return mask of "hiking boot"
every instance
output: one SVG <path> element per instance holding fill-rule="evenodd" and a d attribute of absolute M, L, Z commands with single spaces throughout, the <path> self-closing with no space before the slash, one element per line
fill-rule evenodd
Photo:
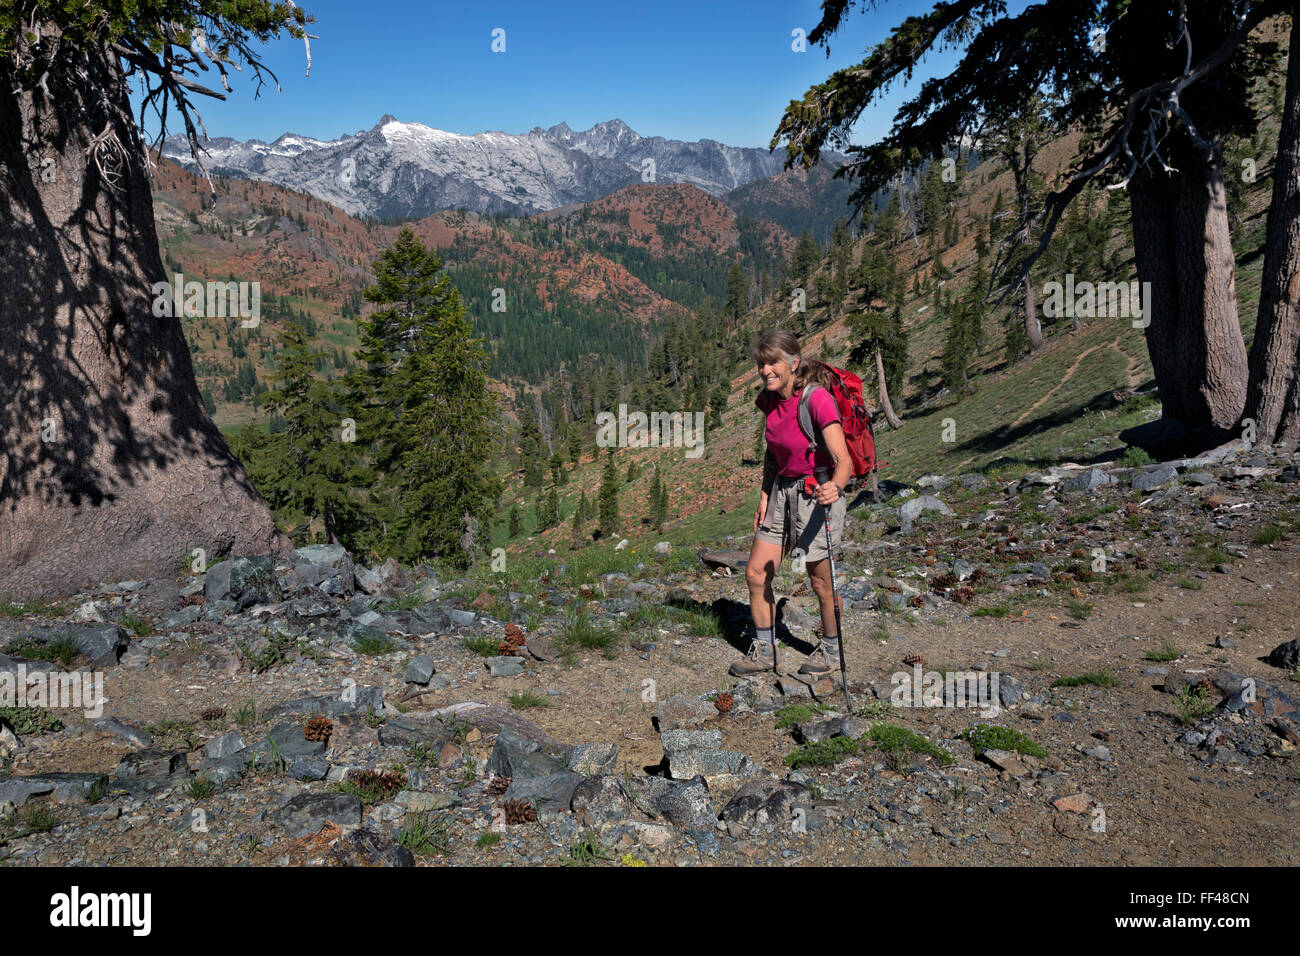
<path fill-rule="evenodd" d="M 775 670 L 775 657 L 773 644 L 766 642 L 756 641 L 752 642 L 750 647 L 743 660 L 733 663 L 729 668 L 728 673 L 732 676 L 742 676 Z"/>
<path fill-rule="evenodd" d="M 797 673 L 801 675 L 821 677 L 831 673 L 838 667 L 838 652 L 836 651 L 834 662 L 825 644 L 821 643 L 801 666 Z"/>

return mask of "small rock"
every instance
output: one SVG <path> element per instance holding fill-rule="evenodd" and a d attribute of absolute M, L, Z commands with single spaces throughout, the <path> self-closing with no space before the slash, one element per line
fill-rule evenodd
<path fill-rule="evenodd" d="M 341 826 L 358 825 L 362 822 L 362 806 L 359 798 L 355 794 L 335 793 L 316 794 L 304 793 L 292 798 L 270 815 L 272 821 L 282 826 L 292 839 L 316 833 L 329 821 Z"/>
<path fill-rule="evenodd" d="M 341 866 L 367 866 L 410 867 L 415 865 L 415 858 L 411 850 L 368 827 L 361 827 L 345 835 L 330 849 L 329 857 L 333 864 Z"/>
<path fill-rule="evenodd" d="M 661 703 L 657 709 L 656 716 L 660 733 L 670 730 L 695 728 L 718 718 L 718 711 L 712 703 L 699 698 L 686 695 L 677 695 Z"/>
<path fill-rule="evenodd" d="M 246 745 L 239 732 L 232 730 L 215 738 L 203 746 L 203 753 L 206 759 L 212 760 L 231 756 L 245 749 Z"/>
<path fill-rule="evenodd" d="M 486 659 L 486 665 L 493 677 L 503 677 L 518 676 L 524 673 L 524 658 L 511 656 L 499 656 Z"/>
<path fill-rule="evenodd" d="M 980 757 L 990 764 L 1015 776 L 1023 776 L 1029 773 L 1028 768 L 1022 763 L 1018 754 L 1013 751 L 990 749 L 981 752 Z"/>
<path fill-rule="evenodd" d="M 1084 792 L 1074 794 L 1057 798 L 1051 804 L 1058 810 L 1080 814 L 1087 813 L 1091 798 Z"/>
<path fill-rule="evenodd" d="M 434 662 L 430 656 L 422 654 L 412 659 L 405 670 L 404 677 L 405 682 L 424 686 L 428 685 L 435 671 Z"/>

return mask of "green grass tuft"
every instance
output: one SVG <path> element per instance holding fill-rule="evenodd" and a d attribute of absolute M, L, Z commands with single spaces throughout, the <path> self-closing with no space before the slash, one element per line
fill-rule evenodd
<path fill-rule="evenodd" d="M 982 753 L 987 750 L 1006 750 L 1041 758 L 1049 756 L 1047 750 L 1023 734 L 1012 729 L 993 725 L 975 725 L 962 732 L 961 738 L 969 741 L 977 754 Z"/>

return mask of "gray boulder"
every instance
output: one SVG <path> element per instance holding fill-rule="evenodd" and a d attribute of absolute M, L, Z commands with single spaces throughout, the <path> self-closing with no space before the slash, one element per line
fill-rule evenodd
<path fill-rule="evenodd" d="M 580 744 L 572 748 L 565 760 L 566 766 L 574 772 L 586 777 L 609 773 L 614 769 L 619 751 L 617 744 L 609 743 Z"/>
<path fill-rule="evenodd" d="M 1178 473 L 1176 468 L 1168 465 L 1161 465 L 1140 472 L 1133 477 L 1130 484 L 1134 490 L 1143 491 L 1149 491 L 1165 485 L 1176 477 Z"/>
<path fill-rule="evenodd" d="M 653 807 L 674 825 L 688 830 L 712 828 L 718 817 L 709 798 L 707 786 L 702 779 L 697 778 L 672 785 L 653 797 L 651 801 Z"/>
<path fill-rule="evenodd" d="M 250 556 L 227 559 L 209 568 L 204 581 L 204 591 L 206 602 L 229 600 L 234 602 L 236 609 L 241 611 L 254 605 L 274 603 L 282 600 L 282 594 L 275 576 L 271 560 L 264 556 Z"/>
<path fill-rule="evenodd" d="M 168 752 L 158 749 L 149 749 L 126 755 L 119 763 L 114 773 L 115 777 L 120 780 L 138 777 L 161 777 L 176 774 L 189 774 L 189 769 L 185 751 Z"/>
<path fill-rule="evenodd" d="M 571 808 L 578 822 L 585 826 L 598 826 L 602 824 L 622 822 L 638 814 L 637 805 L 625 787 L 620 777 L 612 775 L 589 776 L 578 784 L 572 795 Z"/>
<path fill-rule="evenodd" d="M 245 749 L 246 745 L 238 731 L 230 731 L 208 742 L 203 748 L 204 757 L 209 760 L 232 756 Z"/>
<path fill-rule="evenodd" d="M 797 807 L 806 811 L 812 805 L 812 794 L 808 787 L 800 783 L 770 777 L 746 781 L 736 792 L 720 814 L 722 820 L 743 825 L 775 826 L 786 827 L 794 816 Z"/>
<path fill-rule="evenodd" d="M 1291 670 L 1300 665 L 1300 639 L 1293 639 L 1276 647 L 1269 653 L 1268 662 L 1274 666 Z"/>
<path fill-rule="evenodd" d="M 347 550 L 340 545 L 332 544 L 318 544 L 295 549 L 295 569 L 307 583 L 314 586 L 333 578 L 337 578 L 339 583 L 347 594 L 351 594 L 355 586 L 355 565 Z"/>
<path fill-rule="evenodd" d="M 676 695 L 661 703 L 656 712 L 658 727 L 661 733 L 668 730 L 695 728 L 708 721 L 716 719 L 718 715 L 717 709 L 712 703 L 687 695 Z"/>
<path fill-rule="evenodd" d="M 1078 474 L 1061 481 L 1058 487 L 1063 492 L 1090 492 L 1102 487 L 1116 483 L 1115 479 L 1102 470 L 1095 468 L 1090 468 Z"/>
<path fill-rule="evenodd" d="M 390 558 L 383 564 L 375 568 L 356 571 L 355 576 L 358 588 L 368 594 L 377 595 L 394 596 L 409 584 L 409 580 L 405 571 L 395 559 Z"/>
<path fill-rule="evenodd" d="M 585 779 L 579 774 L 561 770 L 561 771 L 540 776 L 529 776 L 514 778 L 504 794 L 503 799 L 515 799 L 527 801 L 539 812 L 563 812 L 569 810 L 576 787 Z"/>
<path fill-rule="evenodd" d="M 563 762 L 540 751 L 540 745 L 505 727 L 499 732 L 486 767 L 488 774 L 515 779 L 545 776 L 568 771 Z"/>
<path fill-rule="evenodd" d="M 294 797 L 271 814 L 272 821 L 283 827 L 292 839 L 316 833 L 329 821 L 341 826 L 356 825 L 362 823 L 362 806 L 359 798 L 355 794 L 333 793 L 312 794 L 306 793 Z"/>
<path fill-rule="evenodd" d="M 936 511 L 943 515 L 948 516 L 953 513 L 951 508 L 939 499 L 931 495 L 921 495 L 905 502 L 898 508 L 898 516 L 904 532 L 910 531 L 914 523 L 924 511 Z"/>
<path fill-rule="evenodd" d="M 330 717 L 359 712 L 382 713 L 384 705 L 381 688 L 372 686 L 354 686 L 343 689 L 338 695 L 315 695 L 286 701 L 274 706 L 265 715 L 271 719 L 292 715 L 310 715 L 323 714 Z"/>
<path fill-rule="evenodd" d="M 412 683 L 424 686 L 428 685 L 435 671 L 433 659 L 428 655 L 421 654 L 412 659 L 405 668 L 404 679 L 405 683 Z"/>

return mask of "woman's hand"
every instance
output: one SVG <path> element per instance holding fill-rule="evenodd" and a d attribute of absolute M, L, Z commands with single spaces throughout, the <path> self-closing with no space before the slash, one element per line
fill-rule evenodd
<path fill-rule="evenodd" d="M 753 533 L 756 534 L 765 514 L 767 510 L 769 496 L 762 493 L 759 505 L 754 515 Z"/>
<path fill-rule="evenodd" d="M 834 481 L 829 481 L 824 483 L 816 485 L 814 489 L 814 498 L 819 504 L 828 505 L 832 504 L 840 498 L 842 493 L 840 488 Z"/>

